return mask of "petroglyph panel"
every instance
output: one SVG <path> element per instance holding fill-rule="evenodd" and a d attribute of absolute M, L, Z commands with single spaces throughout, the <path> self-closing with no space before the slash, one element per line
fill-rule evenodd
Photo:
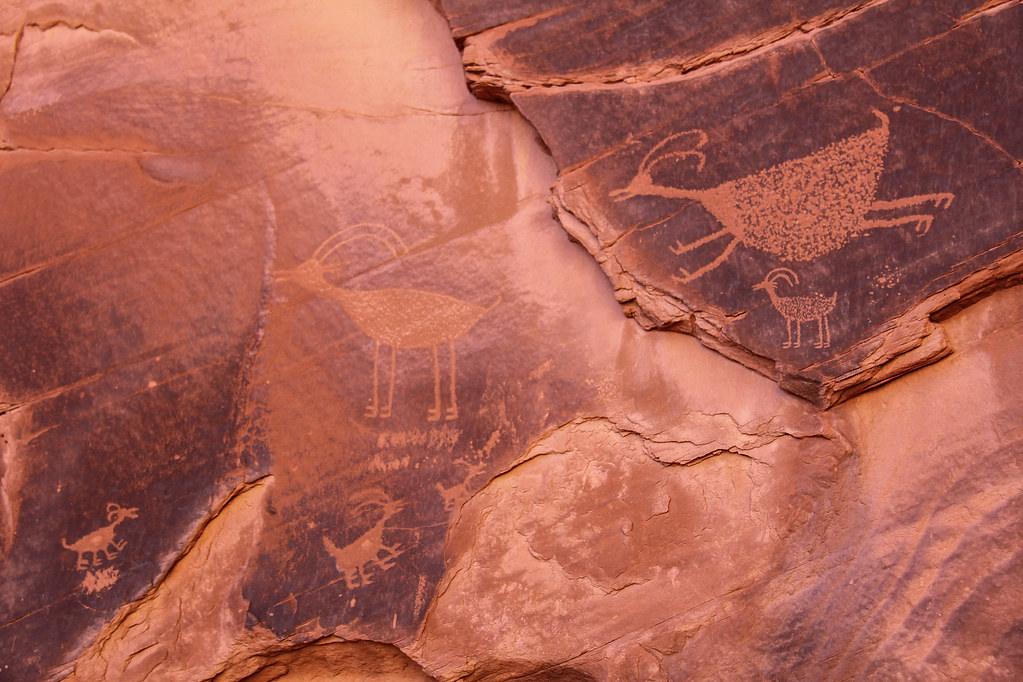
<path fill-rule="evenodd" d="M 1018 626 L 1023 580 L 1019 551 L 1023 286 L 985 294 L 1018 281 L 1020 2 L 965 0 L 608 2 L 417 0 L 162 3 L 107 2 L 0 5 L 0 476 L 0 680 L 251 680 L 314 675 L 424 679 L 807 679 L 1022 676 Z M 648 332 L 623 315 L 619 304 L 644 325 L 684 332 L 825 404 L 951 351 L 955 358 L 823 411 L 682 334 Z"/>
<path fill-rule="evenodd" d="M 602 264 L 625 311 L 645 326 L 692 333 L 709 346 L 781 382 L 782 386 L 825 406 L 952 352 L 934 320 L 953 302 L 1015 282 L 1023 269 L 1023 233 L 1018 218 L 1023 190 L 1019 128 L 1008 125 L 1023 104 L 1018 81 L 1023 55 L 1011 36 L 1023 21 L 1023 8 L 1010 3 L 989 8 L 966 2 L 946 11 L 914 5 L 912 28 L 896 54 L 866 48 L 867 36 L 895 34 L 910 10 L 885 2 L 886 8 L 863 8 L 822 18 L 807 6 L 797 11 L 801 25 L 820 28 L 791 34 L 785 30 L 748 52 L 717 56 L 714 66 L 684 65 L 684 58 L 655 73 L 639 68 L 632 52 L 603 51 L 601 61 L 619 57 L 617 76 L 550 71 L 519 79 L 524 63 L 543 72 L 539 62 L 514 52 L 514 36 L 552 29 L 565 17 L 534 16 L 529 29 L 510 26 L 475 41 L 495 47 L 476 82 L 502 90 L 537 126 L 563 170 L 554 192 L 561 224 Z M 572 87 L 571 78 L 604 80 L 602 87 Z M 803 342 L 802 327 L 813 328 L 815 343 Z M 764 280 L 782 267 L 794 274 Z M 656 43 L 640 54 L 655 54 L 664 44 Z M 779 343 L 778 315 L 785 325 Z"/>

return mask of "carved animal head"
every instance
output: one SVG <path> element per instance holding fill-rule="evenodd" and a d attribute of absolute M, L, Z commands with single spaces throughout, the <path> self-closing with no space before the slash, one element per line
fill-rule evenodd
<path fill-rule="evenodd" d="M 699 129 L 692 129 L 669 136 L 653 147 L 644 158 L 639 167 L 640 172 L 649 175 L 654 167 L 663 162 L 672 159 L 677 159 L 681 160 L 690 157 L 696 158 L 697 163 L 697 172 L 702 171 L 706 158 L 704 153 L 699 150 L 708 142 L 708 137 L 705 132 Z"/>
<path fill-rule="evenodd" d="M 398 234 L 390 228 L 384 225 L 376 223 L 360 223 L 343 228 L 326 239 L 313 253 L 312 258 L 321 262 L 325 262 L 327 258 L 346 244 L 357 239 L 369 239 L 378 243 L 386 248 L 394 259 L 406 254 L 409 250 Z"/>
<path fill-rule="evenodd" d="M 115 503 L 109 503 L 107 506 L 107 517 L 110 522 L 119 519 L 131 519 L 138 518 L 137 514 L 138 510 L 137 508 L 124 508 Z"/>
<path fill-rule="evenodd" d="M 327 279 L 327 275 L 336 275 L 341 271 L 342 265 L 336 257 L 331 264 L 327 264 L 344 245 L 356 239 L 367 239 L 376 242 L 386 248 L 392 258 L 397 258 L 407 253 L 408 249 L 397 233 L 386 226 L 372 223 L 361 223 L 344 228 L 330 236 L 320 244 L 308 260 L 289 270 L 280 270 L 275 273 L 275 282 L 290 282 L 312 292 L 321 292 L 333 286 Z"/>
<path fill-rule="evenodd" d="M 281 282 L 290 282 L 310 291 L 321 291 L 331 286 L 326 277 L 327 273 L 332 272 L 334 268 L 325 267 L 319 260 L 313 258 L 302 263 L 293 269 L 277 271 L 275 275 L 275 280 Z"/>
<path fill-rule="evenodd" d="M 696 161 L 696 172 L 702 171 L 706 160 L 705 154 L 700 150 L 708 140 L 706 133 L 698 129 L 692 129 L 669 136 L 651 148 L 641 161 L 636 175 L 627 187 L 613 192 L 610 195 L 615 202 L 648 193 L 653 187 L 664 184 L 655 182 L 653 175 L 657 167 L 671 160 L 680 162 L 690 158 Z"/>
<path fill-rule="evenodd" d="M 397 513 L 405 507 L 405 502 L 393 500 L 385 491 L 379 488 L 372 488 L 358 494 L 352 498 L 353 504 L 351 508 L 354 513 L 361 513 L 366 510 L 379 507 L 385 511 L 385 516 L 391 516 Z"/>
<path fill-rule="evenodd" d="M 799 283 L 799 279 L 795 272 L 787 268 L 776 268 L 768 273 L 763 281 L 753 286 L 753 290 L 763 290 L 773 292 L 777 285 L 778 280 L 784 280 L 789 286 L 793 286 Z"/>

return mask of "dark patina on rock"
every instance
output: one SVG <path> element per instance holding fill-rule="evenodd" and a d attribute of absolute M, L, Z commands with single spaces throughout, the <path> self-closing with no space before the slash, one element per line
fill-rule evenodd
<path fill-rule="evenodd" d="M 750 4 L 742 19 L 728 23 L 725 9 L 705 8 L 705 31 L 678 45 L 654 34 L 615 41 L 610 48 L 586 60 L 516 52 L 519 38 L 581 21 L 579 8 L 538 15 L 468 38 L 464 57 L 479 94 L 501 89 L 539 129 L 561 168 L 553 202 L 564 227 L 600 261 L 626 311 L 646 327 L 681 331 L 779 381 L 783 387 L 824 407 L 952 352 L 936 320 L 964 300 L 1019 281 L 1023 236 L 1017 219 L 1023 182 L 1019 159 L 1023 136 L 1011 125 L 1019 109 L 1019 74 L 1023 61 L 1017 41 L 1023 8 L 966 3 L 940 8 L 893 1 L 863 8 L 793 6 L 785 17 Z M 598 26 L 620 25 L 622 19 L 596 8 L 585 15 Z M 580 37 L 563 46 L 569 53 L 588 39 Z M 732 32 L 705 34 L 726 23 Z"/>

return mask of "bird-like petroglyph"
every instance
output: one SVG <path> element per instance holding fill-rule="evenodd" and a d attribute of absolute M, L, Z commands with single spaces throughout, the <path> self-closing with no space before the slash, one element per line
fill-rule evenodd
<path fill-rule="evenodd" d="M 385 571 L 392 567 L 397 557 L 405 551 L 400 543 L 384 544 L 383 537 L 386 522 L 401 511 L 405 506 L 403 502 L 393 500 L 385 491 L 378 489 L 370 489 L 357 497 L 351 511 L 356 517 L 378 508 L 382 513 L 375 523 L 354 541 L 340 548 L 324 535 L 322 539 L 326 551 L 334 558 L 335 564 L 347 589 L 370 585 L 374 574 Z"/>
<path fill-rule="evenodd" d="M 778 268 L 773 270 L 759 283 L 752 288 L 765 291 L 774 307 L 785 320 L 787 329 L 787 339 L 782 348 L 798 348 L 801 343 L 801 325 L 805 322 L 817 321 L 818 339 L 814 345 L 817 349 L 830 347 L 831 339 L 828 317 L 834 308 L 838 293 L 834 293 L 829 297 L 816 292 L 802 295 L 779 295 L 777 289 L 779 280 L 784 281 L 790 289 L 800 283 L 795 272 L 787 268 Z M 793 340 L 793 328 L 795 328 L 795 339 Z"/>
<path fill-rule="evenodd" d="M 279 272 L 278 281 L 289 281 L 309 291 L 338 302 L 355 325 L 374 341 L 372 395 L 365 413 L 367 417 L 387 418 L 391 415 L 395 386 L 396 349 L 430 348 L 433 352 L 434 403 L 428 412 L 428 421 L 458 418 L 456 388 L 456 358 L 454 342 L 473 328 L 480 319 L 500 303 L 500 298 L 485 307 L 438 293 L 416 289 L 394 288 L 359 290 L 339 286 L 328 280 L 328 275 L 337 275 L 341 265 L 329 265 L 325 262 L 345 244 L 355 239 L 365 238 L 374 240 L 386 247 L 394 259 L 407 254 L 407 248 L 395 232 L 382 225 L 363 223 L 341 230 L 324 241 L 309 259 L 293 269 Z M 442 411 L 439 351 L 440 346 L 447 346 L 450 371 L 448 388 L 449 400 L 447 409 Z M 390 349 L 390 367 L 386 403 L 380 404 L 379 368 L 381 345 Z"/>
<path fill-rule="evenodd" d="M 719 230 L 689 242 L 678 241 L 670 250 L 677 255 L 687 254 L 724 236 L 729 240 L 721 252 L 708 263 L 691 271 L 682 268 L 674 279 L 685 284 L 720 266 L 740 243 L 790 261 L 808 261 L 841 248 L 856 235 L 871 229 L 912 225 L 921 236 L 928 231 L 935 216 L 924 211 L 895 216 L 890 213 L 931 204 L 937 209 L 948 207 L 955 196 L 950 193 L 923 194 L 882 201 L 876 195 L 889 142 L 889 117 L 874 109 L 879 125 L 866 131 L 835 141 L 807 156 L 789 160 L 741 178 L 703 189 L 671 186 L 656 183 L 653 176 L 658 167 L 667 162 L 695 161 L 696 171 L 702 171 L 706 157 L 701 150 L 709 139 L 702 130 L 691 130 L 672 135 L 654 146 L 641 161 L 637 174 L 627 187 L 612 193 L 616 201 L 642 195 L 694 200 L 701 203 L 722 226 Z"/>

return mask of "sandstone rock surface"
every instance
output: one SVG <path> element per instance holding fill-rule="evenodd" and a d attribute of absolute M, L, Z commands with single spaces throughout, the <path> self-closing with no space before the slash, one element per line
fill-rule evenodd
<path fill-rule="evenodd" d="M 1023 142 L 1018 129 L 1021 56 L 1018 40 L 1023 11 L 1016 3 L 925 3 L 894 0 L 886 2 L 650 3 L 626 13 L 612 4 L 524 7 L 512 18 L 473 2 L 450 3 L 456 34 L 492 15 L 500 24 L 467 36 L 464 57 L 476 93 L 510 99 L 539 130 L 560 168 L 554 201 L 564 227 L 598 259 L 626 312 L 646 327 L 689 332 L 724 354 L 780 381 L 782 386 L 825 407 L 951 352 L 933 317 L 977 293 L 1018 281 L 1021 271 L 1019 209 Z"/>
<path fill-rule="evenodd" d="M 1023 526 L 1022 292 L 1020 274 L 1019 2 L 929 2 L 589 3 L 392 0 L 94 4 L 26 1 L 0 8 L 0 310 L 0 680 L 623 679 L 1012 679 L 1023 676 L 1019 528 Z M 721 229 L 721 203 L 642 193 L 696 179 L 699 188 L 775 186 L 741 216 L 774 231 L 824 182 L 832 236 L 790 240 L 775 253 L 755 238 L 678 248 Z M 931 195 L 915 221 L 867 228 L 846 219 L 852 195 L 890 202 Z M 799 291 L 831 312 L 788 326 L 775 300 Z"/>

